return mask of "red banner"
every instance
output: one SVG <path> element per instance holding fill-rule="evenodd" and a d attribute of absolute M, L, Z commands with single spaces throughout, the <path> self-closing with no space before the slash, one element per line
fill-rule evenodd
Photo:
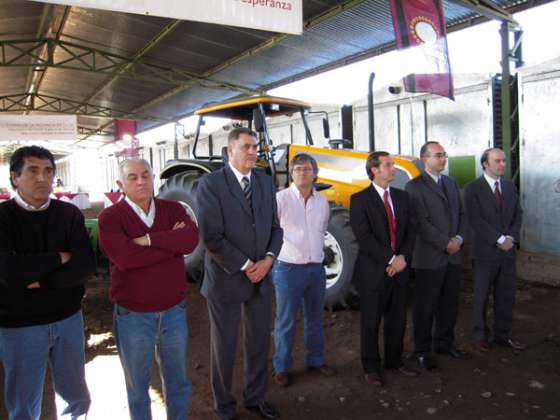
<path fill-rule="evenodd" d="M 445 21 L 443 10 L 442 0 L 389 0 L 398 50 L 415 47 L 414 65 L 419 71 L 408 75 L 403 79 L 406 92 L 428 92 L 454 99 L 453 84 L 448 52 Z"/>

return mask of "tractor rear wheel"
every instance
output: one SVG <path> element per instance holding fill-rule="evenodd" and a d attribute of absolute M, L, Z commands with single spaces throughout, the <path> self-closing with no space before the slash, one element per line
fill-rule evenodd
<path fill-rule="evenodd" d="M 158 197 L 162 199 L 177 201 L 182 205 L 189 216 L 198 227 L 198 221 L 197 216 L 198 212 L 198 208 L 196 200 L 196 194 L 200 178 L 203 174 L 195 170 L 190 170 L 172 176 L 160 187 Z M 201 240 L 197 246 L 191 254 L 185 255 L 185 270 L 188 281 L 193 282 L 201 282 L 203 276 L 204 254 L 205 252 Z"/>
<path fill-rule="evenodd" d="M 350 226 L 349 211 L 341 206 L 331 208 L 331 215 L 325 238 L 325 257 L 323 262 L 326 273 L 326 283 L 325 306 L 330 307 L 346 307 L 357 300 L 357 294 L 352 282 L 355 261 L 357 256 L 358 248 L 356 240 Z"/>

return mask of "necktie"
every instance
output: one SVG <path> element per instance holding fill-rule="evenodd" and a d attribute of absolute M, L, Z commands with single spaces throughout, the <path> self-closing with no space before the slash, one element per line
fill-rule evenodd
<path fill-rule="evenodd" d="M 495 197 L 497 206 L 500 210 L 502 206 L 502 195 L 499 188 L 499 181 L 497 181 L 495 182 L 494 193 Z"/>
<path fill-rule="evenodd" d="M 448 198 L 446 189 L 443 183 L 443 177 L 441 175 L 438 177 L 438 181 L 437 183 L 440 187 L 446 198 Z"/>
<path fill-rule="evenodd" d="M 391 245 L 394 252 L 396 248 L 395 221 L 394 215 L 389 202 L 388 192 L 387 189 L 384 193 L 383 199 L 388 221 Z"/>
<path fill-rule="evenodd" d="M 251 202 L 252 191 L 250 182 L 248 177 L 244 176 L 242 179 L 243 192 L 247 201 L 248 201 L 249 205 L 251 205 L 252 201 Z"/>

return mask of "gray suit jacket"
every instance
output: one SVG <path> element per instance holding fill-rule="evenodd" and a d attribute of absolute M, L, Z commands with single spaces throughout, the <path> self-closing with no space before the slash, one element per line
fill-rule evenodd
<path fill-rule="evenodd" d="M 283 233 L 278 221 L 274 186 L 271 179 L 268 175 L 253 170 L 251 176 L 252 198 L 252 211 L 235 176 L 227 164 L 223 169 L 201 177 L 197 193 L 197 199 L 199 219 L 199 231 L 206 249 L 204 278 L 201 293 L 209 299 L 226 302 L 242 302 L 248 300 L 256 289 L 262 293 L 270 293 L 271 287 L 268 276 L 257 286 L 253 285 L 241 270 L 247 259 L 254 261 L 264 258 L 269 251 L 277 256 L 281 249 Z"/>
<path fill-rule="evenodd" d="M 515 246 L 509 251 L 505 252 L 496 247 L 497 241 L 501 235 L 512 236 L 517 243 L 520 238 L 520 231 L 522 220 L 522 213 L 516 188 L 511 181 L 501 179 L 502 193 L 502 203 L 501 210 L 497 207 L 495 196 L 485 178 L 482 176 L 465 186 L 465 199 L 467 212 L 473 233 L 473 245 L 472 249 L 473 259 L 488 260 L 498 260 L 502 258 L 515 259 Z"/>
<path fill-rule="evenodd" d="M 416 215 L 418 226 L 412 264 L 412 268 L 425 269 L 436 269 L 451 264 L 462 264 L 463 256 L 462 250 L 451 256 L 445 251 L 450 238 L 459 235 L 466 240 L 466 217 L 459 190 L 455 180 L 445 175 L 441 175 L 444 191 L 425 170 L 422 174 L 408 182 L 405 188 L 411 198 Z"/>

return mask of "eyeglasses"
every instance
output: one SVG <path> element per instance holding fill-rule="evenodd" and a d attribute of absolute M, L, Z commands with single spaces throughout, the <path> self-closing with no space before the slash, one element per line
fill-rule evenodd
<path fill-rule="evenodd" d="M 434 157 L 439 159 L 444 158 L 448 158 L 448 154 L 445 152 L 441 153 L 436 153 L 429 155 L 426 156 L 429 157 Z"/>
<path fill-rule="evenodd" d="M 300 173 L 309 173 L 313 172 L 313 168 L 307 167 L 295 167 L 293 170 L 293 172 Z"/>

